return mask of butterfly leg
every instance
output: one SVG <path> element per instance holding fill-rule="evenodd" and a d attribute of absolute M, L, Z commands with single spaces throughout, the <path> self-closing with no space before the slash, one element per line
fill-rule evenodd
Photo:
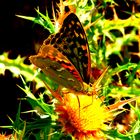
<path fill-rule="evenodd" d="M 76 97 L 78 102 L 79 114 L 79 119 L 80 117 L 80 100 L 78 96 L 78 94 Z"/>
<path fill-rule="evenodd" d="M 92 105 L 93 101 L 93 94 L 92 97 L 91 95 L 92 99 L 91 103 L 83 107 L 82 109 L 84 109 Z"/>
<path fill-rule="evenodd" d="M 49 91 L 50 91 L 53 96 L 54 97 L 61 102 L 62 102 L 62 98 L 60 94 L 60 87 L 57 87 L 59 88 L 55 91 L 50 88 L 46 83 L 45 81 L 44 83 L 45 85 Z"/>

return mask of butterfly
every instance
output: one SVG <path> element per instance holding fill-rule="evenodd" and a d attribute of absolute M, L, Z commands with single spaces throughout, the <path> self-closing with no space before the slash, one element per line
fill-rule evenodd
<path fill-rule="evenodd" d="M 37 55 L 30 56 L 30 58 L 29 58 L 31 62 L 32 63 L 41 69 L 45 74 L 47 76 L 55 82 L 69 89 L 80 92 L 85 90 L 84 87 L 84 83 L 88 84 L 90 83 L 91 63 L 89 48 L 86 35 L 81 23 L 78 18 L 74 13 L 70 13 L 65 17 L 58 33 L 50 35 L 43 43 Z"/>

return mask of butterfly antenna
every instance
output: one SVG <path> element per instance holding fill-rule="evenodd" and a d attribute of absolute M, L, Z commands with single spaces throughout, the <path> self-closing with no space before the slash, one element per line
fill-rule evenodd
<path fill-rule="evenodd" d="M 95 92 L 92 93 L 92 102 L 88 105 L 87 105 L 84 107 L 82 108 L 87 108 L 89 106 L 93 103 L 93 95 L 96 95 L 96 92 L 100 90 L 101 89 L 100 84 L 105 75 L 109 68 L 109 65 L 103 72 L 97 80 L 98 81 L 94 82 L 93 86 L 92 84 L 93 89 L 91 89 Z M 90 93 L 90 95 L 91 95 L 91 94 Z"/>
<path fill-rule="evenodd" d="M 94 82 L 95 83 L 91 86 L 96 90 L 100 88 L 100 84 L 105 75 L 109 68 L 109 65 L 103 72 L 97 80 L 98 81 Z"/>

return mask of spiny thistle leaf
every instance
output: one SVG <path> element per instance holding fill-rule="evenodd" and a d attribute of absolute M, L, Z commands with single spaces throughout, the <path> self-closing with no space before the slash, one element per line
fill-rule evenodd
<path fill-rule="evenodd" d="M 44 87 L 44 82 L 45 82 L 49 85 L 54 85 L 54 88 L 58 87 L 57 86 L 56 84 L 46 77 L 43 73 L 37 72 L 37 69 L 32 65 L 28 65 L 24 64 L 24 62 L 25 58 L 21 58 L 19 55 L 16 59 L 9 59 L 8 57 L 8 53 L 2 53 L 4 54 L 0 55 L 0 73 L 3 74 L 4 74 L 4 73 L 6 69 L 12 72 L 13 76 L 15 77 L 19 77 L 21 75 L 25 77 L 26 81 L 32 81 L 32 80 L 36 81 L 37 85 L 36 84 L 37 88 L 42 87 Z"/>
<path fill-rule="evenodd" d="M 51 34 L 55 32 L 54 27 L 51 20 L 50 19 L 47 12 L 46 15 L 44 15 L 38 11 L 40 10 L 38 9 L 36 9 L 36 12 L 40 15 L 37 17 L 32 17 L 28 16 L 16 15 L 18 17 L 28 20 L 33 21 L 35 23 L 39 24 L 49 31 Z"/>

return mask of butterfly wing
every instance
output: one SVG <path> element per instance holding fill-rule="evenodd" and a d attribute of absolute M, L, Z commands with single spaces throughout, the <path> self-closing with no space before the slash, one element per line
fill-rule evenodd
<path fill-rule="evenodd" d="M 79 72 L 81 77 L 82 78 L 84 82 L 89 83 L 90 79 L 91 65 L 89 49 L 87 40 L 84 29 L 83 28 L 78 18 L 74 13 L 70 13 L 64 20 L 61 28 L 59 32 L 53 36 L 53 37 L 50 43 L 52 45 L 65 55 L 75 67 Z"/>
<path fill-rule="evenodd" d="M 79 20 L 75 14 L 71 13 L 64 20 L 61 28 L 59 32 L 55 34 L 49 36 L 49 38 L 45 40 L 43 44 L 40 49 L 38 54 L 30 57 L 30 61 L 38 67 L 42 69 L 43 72 L 53 80 L 59 84 L 63 85 L 65 87 L 78 91 L 82 91 L 83 89 L 83 81 L 87 83 L 89 83 L 90 77 L 90 57 L 88 45 L 85 33 L 83 28 Z"/>
<path fill-rule="evenodd" d="M 49 44 L 47 46 L 44 44 L 43 44 L 38 54 L 33 56 L 30 56 L 30 61 L 42 70 L 46 75 L 57 83 L 64 86 L 64 87 L 77 91 L 82 91 L 83 89 L 83 85 L 82 80 L 78 72 L 75 68 L 73 64 L 60 52 L 53 46 Z M 51 39 L 49 38 L 43 43 L 45 43 Z"/>

